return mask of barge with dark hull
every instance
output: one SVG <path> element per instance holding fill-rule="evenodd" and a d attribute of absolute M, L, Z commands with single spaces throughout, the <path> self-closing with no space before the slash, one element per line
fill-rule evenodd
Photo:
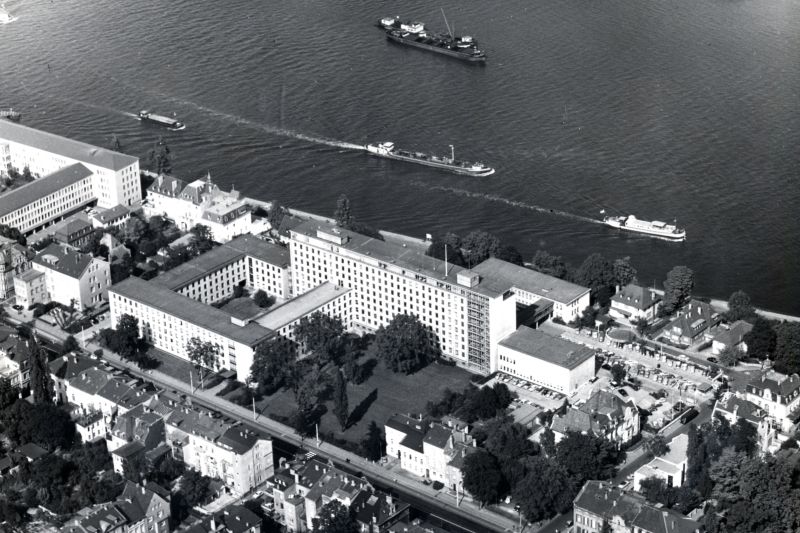
<path fill-rule="evenodd" d="M 488 176 L 494 173 L 495 169 L 478 162 L 469 162 L 456 160 L 454 156 L 454 150 L 451 144 L 451 157 L 440 156 L 429 154 L 399 149 L 391 142 L 381 142 L 383 143 L 371 144 L 366 145 L 367 152 L 375 156 L 404 161 L 446 170 L 458 174 L 476 176 Z"/>
<path fill-rule="evenodd" d="M 175 119 L 161 115 L 155 114 L 147 110 L 143 110 L 138 113 L 138 118 L 143 122 L 150 123 L 162 126 L 174 131 L 177 131 L 185 129 L 185 124 Z"/>
<path fill-rule="evenodd" d="M 434 33 L 427 30 L 422 22 L 402 22 L 396 17 L 385 17 L 377 24 L 385 31 L 388 39 L 396 43 L 434 52 L 471 62 L 485 62 L 487 57 L 484 51 L 478 48 L 477 42 L 470 36 L 453 36 L 452 33 L 442 34 Z"/>

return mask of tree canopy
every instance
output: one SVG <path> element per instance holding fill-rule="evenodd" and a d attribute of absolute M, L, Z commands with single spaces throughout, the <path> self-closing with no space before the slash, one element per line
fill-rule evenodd
<path fill-rule="evenodd" d="M 613 443 L 597 436 L 568 431 L 566 435 L 556 446 L 556 459 L 581 486 L 588 479 L 602 480 L 609 479 L 615 474 L 615 467 L 618 463 L 622 452 L 618 452 Z"/>
<path fill-rule="evenodd" d="M 343 432 L 348 428 L 349 414 L 347 387 L 346 382 L 342 371 L 337 369 L 335 373 L 333 392 L 334 409 L 333 410 L 336 417 L 340 425 L 341 431 Z"/>
<path fill-rule="evenodd" d="M 754 320 L 752 330 L 744 335 L 743 340 L 748 349 L 748 354 L 761 360 L 773 357 L 775 352 L 777 337 L 776 333 L 771 324 L 766 318 L 758 317 Z"/>
<path fill-rule="evenodd" d="M 613 292 L 613 288 L 615 284 L 615 273 L 614 264 L 609 261 L 599 253 L 593 253 L 586 258 L 576 272 L 575 277 L 576 283 L 584 286 L 590 288 L 592 296 L 601 302 L 601 305 L 606 305 L 608 300 Z"/>
<path fill-rule="evenodd" d="M 613 271 L 616 285 L 623 287 L 636 281 L 637 271 L 632 265 L 630 261 L 630 257 L 626 256 L 627 257 L 616 259 L 613 263 Z"/>
<path fill-rule="evenodd" d="M 301 318 L 295 327 L 294 334 L 297 342 L 319 359 L 323 363 L 330 361 L 338 361 L 343 354 L 346 342 L 344 325 L 339 317 L 333 317 L 318 311 L 309 316 Z"/>
<path fill-rule="evenodd" d="M 312 520 L 313 527 L 312 531 L 316 533 L 358 533 L 359 528 L 349 508 L 337 500 L 333 499 L 321 507 L 317 515 Z"/>
<path fill-rule="evenodd" d="M 255 351 L 251 368 L 251 378 L 259 385 L 259 392 L 266 394 L 271 394 L 280 389 L 286 382 L 295 357 L 292 350 L 288 348 L 284 339 L 280 337 L 274 337 L 259 345 Z"/>
<path fill-rule="evenodd" d="M 516 485 L 513 491 L 513 497 L 520 507 L 522 513 L 529 522 L 536 522 L 549 517 L 556 513 L 563 513 L 570 509 L 576 492 L 574 483 L 566 469 L 557 463 L 542 457 L 531 457 L 525 461 L 524 468 L 525 472 L 524 476 Z"/>
<path fill-rule="evenodd" d="M 31 404 L 25 401 L 17 401 L 0 414 L 0 420 L 8 438 L 17 445 L 32 442 L 50 451 L 60 448 L 68 448 L 72 446 L 76 436 L 75 425 L 67 412 L 51 404 Z"/>
<path fill-rule="evenodd" d="M 47 357 L 36 339 L 29 339 L 28 342 L 30 373 L 30 386 L 34 404 L 53 404 L 54 388 L 47 363 Z"/>
<path fill-rule="evenodd" d="M 375 337 L 375 345 L 378 354 L 388 368 L 395 372 L 401 372 L 407 374 L 414 373 L 440 357 L 441 351 L 435 335 L 430 328 L 421 323 L 416 316 L 408 314 L 396 314 L 387 326 L 381 326 L 378 330 Z"/>
<path fill-rule="evenodd" d="M 159 174 L 170 174 L 172 171 L 172 154 L 166 142 L 163 137 L 159 137 L 154 143 L 148 154 L 148 169 Z"/>
<path fill-rule="evenodd" d="M 465 489 L 483 505 L 489 504 L 497 501 L 501 493 L 503 479 L 497 461 L 490 453 L 479 449 L 465 457 L 462 471 Z"/>
<path fill-rule="evenodd" d="M 664 296 L 662 302 L 662 308 L 665 314 L 670 314 L 679 308 L 688 301 L 691 296 L 694 286 L 694 274 L 692 270 L 685 266 L 676 266 L 667 273 L 667 276 L 663 284 L 664 288 Z"/>
<path fill-rule="evenodd" d="M 775 327 L 776 335 L 776 339 L 774 359 L 774 366 L 777 371 L 786 374 L 800 373 L 800 322 L 784 322 Z"/>
<path fill-rule="evenodd" d="M 753 320 L 756 316 L 755 308 L 753 305 L 749 295 L 745 291 L 739 290 L 732 293 L 728 301 L 728 310 L 725 314 L 725 317 L 730 323 L 738 320 Z"/>
<path fill-rule="evenodd" d="M 562 258 L 562 257 L 553 255 L 543 250 L 537 250 L 531 261 L 531 268 L 542 273 L 562 279 L 565 279 L 569 277 L 569 268 Z"/>

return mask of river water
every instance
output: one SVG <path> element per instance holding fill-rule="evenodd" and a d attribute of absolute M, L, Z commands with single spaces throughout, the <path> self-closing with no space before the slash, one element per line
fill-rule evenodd
<path fill-rule="evenodd" d="M 596 250 L 610 258 L 630 256 L 644 284 L 660 283 L 672 265 L 686 264 L 695 270 L 697 293 L 724 298 L 740 287 L 760 306 L 800 315 L 800 224 L 798 220 L 800 141 L 800 3 L 796 0 L 590 0 L 480 2 L 468 0 L 381 2 L 362 0 L 301 0 L 286 2 L 171 0 L 167 3 L 141 0 L 6 0 L 6 5 L 20 20 L 0 27 L 0 105 L 12 105 L 24 113 L 23 123 L 103 146 L 115 132 L 129 153 L 142 156 L 158 135 L 164 135 L 175 156 L 175 173 L 188 179 L 210 171 L 215 181 L 255 197 L 330 216 L 340 192 L 349 195 L 357 218 L 384 229 L 413 235 L 484 228 L 518 247 L 528 259 L 539 247 L 561 255 L 576 264 Z M 441 7 L 457 32 L 473 34 L 490 57 L 483 67 L 389 43 L 373 24 L 388 14 L 423 20 L 433 29 L 444 29 Z M 491 178 L 466 177 L 367 156 L 359 145 L 389 139 L 401 146 L 446 154 L 453 143 L 458 157 L 483 161 L 498 169 Z M 677 222 L 687 229 L 688 241 L 678 244 L 618 232 L 585 219 L 600 218 L 599 210 Z M 177 115 L 189 126 L 174 134 L 138 123 L 131 114 L 143 108 Z"/>

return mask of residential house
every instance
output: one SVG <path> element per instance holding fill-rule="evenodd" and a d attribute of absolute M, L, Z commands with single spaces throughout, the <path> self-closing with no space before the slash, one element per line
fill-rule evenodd
<path fill-rule="evenodd" d="M 712 418 L 718 417 L 726 419 L 730 425 L 735 425 L 741 418 L 756 427 L 759 448 L 762 453 L 775 453 L 790 436 L 782 431 L 781 425 L 762 408 L 746 399 L 746 394 L 727 391 L 715 402 Z M 791 424 L 790 428 L 795 427 Z"/>
<path fill-rule="evenodd" d="M 456 491 L 462 483 L 461 467 L 463 463 L 463 458 L 475 448 L 474 442 L 465 423 L 446 418 L 443 424 L 435 423 L 423 424 L 422 421 L 408 416 L 395 414 L 385 423 L 386 453 L 388 457 L 399 459 L 401 468 L 423 478 L 439 482 Z"/>
<path fill-rule="evenodd" d="M 595 435 L 621 446 L 629 442 L 640 433 L 640 417 L 638 409 L 634 401 L 630 396 L 623 397 L 615 390 L 598 390 L 583 403 L 577 407 L 571 406 L 567 407 L 565 414 L 554 416 L 551 425 L 551 429 L 555 435 L 556 442 L 560 441 L 570 431 Z"/>
<path fill-rule="evenodd" d="M 68 382 L 88 369 L 97 367 L 100 363 L 95 359 L 79 354 L 74 353 L 64 355 L 49 362 L 49 369 L 54 386 L 54 399 L 56 403 L 65 403 L 68 401 L 67 394 Z"/>
<path fill-rule="evenodd" d="M 30 353 L 29 340 L 20 338 L 16 333 L 7 335 L 5 339 L 0 342 L 0 377 L 8 380 L 14 387 L 23 388 L 30 382 Z"/>
<path fill-rule="evenodd" d="M 30 268 L 30 258 L 32 254 L 27 248 L 21 245 L 15 240 L 0 236 L 0 277 L 0 297 L 4 300 L 10 297 L 14 294 L 15 287 L 14 280 L 15 275 L 20 274 Z"/>
<path fill-rule="evenodd" d="M 104 229 L 121 226 L 130 218 L 130 209 L 129 209 L 123 205 L 117 205 L 105 210 L 99 209 L 94 212 L 91 217 L 92 226 L 96 228 L 104 228 Z"/>
<path fill-rule="evenodd" d="M 670 450 L 663 455 L 655 458 L 635 471 L 633 485 L 636 490 L 641 490 L 641 481 L 645 479 L 654 478 L 663 479 L 667 487 L 681 487 L 685 481 L 687 462 L 688 435 L 685 433 L 681 433 L 671 440 L 668 445 Z"/>
<path fill-rule="evenodd" d="M 661 296 L 652 289 L 633 284 L 629 284 L 624 287 L 611 298 L 611 303 L 609 315 L 617 319 L 625 320 L 631 322 L 637 320 L 644 320 L 649 323 L 653 321 L 656 317 L 662 300 Z"/>
<path fill-rule="evenodd" d="M 93 506 L 80 511 L 77 516 L 68 522 L 61 530 L 65 533 L 169 533 L 170 506 L 168 494 L 153 484 L 142 485 L 127 481 L 122 493 L 115 501 Z"/>
<path fill-rule="evenodd" d="M 712 353 L 716 355 L 729 348 L 737 349 L 743 353 L 747 353 L 747 345 L 744 341 L 744 336 L 752 330 L 753 325 L 742 320 L 739 320 L 729 325 L 721 324 L 717 330 L 712 342 Z"/>
<path fill-rule="evenodd" d="M 44 304 L 49 301 L 45 275 L 42 271 L 31 268 L 17 273 L 14 277 L 14 289 L 15 303 L 25 309 L 30 309 L 37 304 Z"/>
<path fill-rule="evenodd" d="M 672 509 L 651 504 L 638 494 L 623 491 L 606 482 L 590 480 L 586 482 L 574 500 L 573 520 L 575 533 L 603 533 L 605 525 L 614 532 L 657 533 L 699 533 L 704 530 L 699 523 Z"/>
<path fill-rule="evenodd" d="M 662 333 L 671 343 L 681 346 L 688 346 L 701 342 L 710 342 L 713 338 L 712 329 L 720 323 L 722 318 L 720 314 L 708 303 L 693 299 L 683 308 L 678 312 L 678 316 L 672 320 Z"/>
<path fill-rule="evenodd" d="M 56 301 L 66 306 L 75 305 L 77 309 L 83 309 L 97 305 L 106 300 L 108 288 L 111 284 L 110 267 L 106 261 L 75 251 L 64 245 L 52 244 L 35 256 L 32 262 L 32 268 L 45 274 L 45 282 L 47 290 L 47 301 Z"/>
<path fill-rule="evenodd" d="M 777 427 L 784 433 L 791 433 L 800 419 L 800 376 L 793 374 L 788 376 L 774 371 L 767 371 L 753 377 L 747 385 L 745 398 L 761 408 L 773 419 Z"/>
<path fill-rule="evenodd" d="M 52 236 L 53 241 L 58 244 L 65 244 L 75 248 L 79 248 L 90 241 L 94 232 L 94 228 L 84 213 L 79 213 L 69 219 L 58 225 L 58 228 L 53 231 Z"/>
<path fill-rule="evenodd" d="M 179 530 L 182 533 L 261 533 L 262 519 L 242 505 L 229 505 L 223 509 L 215 512 L 184 528 Z"/>

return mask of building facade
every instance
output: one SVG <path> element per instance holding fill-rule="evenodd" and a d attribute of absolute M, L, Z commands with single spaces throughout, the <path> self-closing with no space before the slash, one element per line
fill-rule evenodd
<path fill-rule="evenodd" d="M 498 370 L 507 374 L 569 396 L 595 376 L 595 351 L 589 348 L 548 333 L 541 329 L 535 330 L 521 325 L 516 331 L 501 341 L 498 347 Z"/>
<path fill-rule="evenodd" d="M 661 296 L 656 293 L 654 289 L 650 289 L 633 284 L 628 284 L 612 297 L 609 315 L 615 318 L 629 321 L 640 320 L 644 320 L 649 323 L 653 321 L 656 317 L 661 303 Z"/>
<path fill-rule="evenodd" d="M 55 301 L 67 306 L 73 305 L 80 310 L 97 305 L 107 300 L 107 292 L 111 282 L 110 266 L 106 261 L 76 251 L 65 245 L 52 244 L 33 257 L 31 268 L 44 274 L 46 293 L 46 301 Z"/>

